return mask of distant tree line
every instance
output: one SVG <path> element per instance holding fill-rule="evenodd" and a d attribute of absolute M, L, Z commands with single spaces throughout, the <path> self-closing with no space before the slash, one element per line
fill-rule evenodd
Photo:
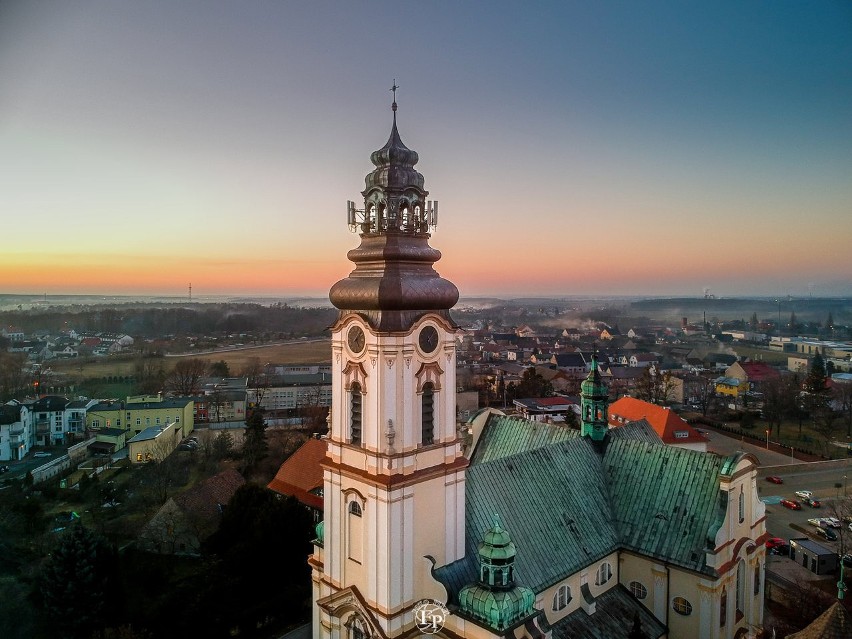
<path fill-rule="evenodd" d="M 268 306 L 244 303 L 202 304 L 173 305 L 123 305 L 112 307 L 52 307 L 0 312 L 0 325 L 20 327 L 24 332 L 47 331 L 54 333 L 64 330 L 123 333 L 136 337 L 151 338 L 167 335 L 177 336 L 232 333 L 265 333 L 302 336 L 321 335 L 334 320 L 337 310 L 330 308 L 301 308 L 279 303 Z"/>

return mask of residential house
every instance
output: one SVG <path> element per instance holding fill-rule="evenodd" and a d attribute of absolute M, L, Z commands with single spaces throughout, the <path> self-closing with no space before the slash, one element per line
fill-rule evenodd
<path fill-rule="evenodd" d="M 315 437 L 309 439 L 286 460 L 282 463 L 276 475 L 267 487 L 271 490 L 281 495 L 294 497 L 312 512 L 314 521 L 318 522 L 322 519 L 323 507 L 323 471 L 322 464 L 327 454 L 327 440 Z"/>
<path fill-rule="evenodd" d="M 659 355 L 652 353 L 638 353 L 638 352 L 629 356 L 627 364 L 631 367 L 638 368 L 648 367 L 657 364 L 660 360 Z"/>
<path fill-rule="evenodd" d="M 724 374 L 725 378 L 734 378 L 739 380 L 745 385 L 744 390 L 752 392 L 760 392 L 762 384 L 769 380 L 776 380 L 780 378 L 780 372 L 773 367 L 763 362 L 745 361 L 740 362 L 736 362 L 727 368 Z"/>
<path fill-rule="evenodd" d="M 575 352 L 557 354 L 552 356 L 550 362 L 564 372 L 584 375 L 588 373 L 589 369 L 586 359 L 582 353 Z"/>
<path fill-rule="evenodd" d="M 79 440 L 84 438 L 86 434 L 86 414 L 88 409 L 98 404 L 98 400 L 81 399 L 69 401 L 65 408 L 64 424 L 65 430 L 65 437 L 63 443 L 69 443 L 70 440 Z"/>
<path fill-rule="evenodd" d="M 143 463 L 151 461 L 162 461 L 176 449 L 182 438 L 181 428 L 179 424 L 173 422 L 164 425 L 148 427 L 130 439 L 127 443 L 129 451 L 128 455 L 131 463 Z"/>
<path fill-rule="evenodd" d="M 223 513 L 234 494 L 246 481 L 235 469 L 228 469 L 197 484 L 177 496 L 169 498 L 149 522 L 145 525 L 138 538 L 138 547 L 145 551 L 165 554 L 184 555 L 200 555 L 201 543 L 217 530 Z"/>
<path fill-rule="evenodd" d="M 610 404 L 608 423 L 613 429 L 635 421 L 644 420 L 652 427 L 663 443 L 675 447 L 706 452 L 708 440 L 673 411 L 665 407 L 660 406 L 631 397 L 623 397 Z"/>
<path fill-rule="evenodd" d="M 54 395 L 47 395 L 33 402 L 30 408 L 33 414 L 33 419 L 35 427 L 35 444 L 45 446 L 62 444 L 65 440 L 66 426 L 66 408 L 70 402 L 67 398 Z"/>
<path fill-rule="evenodd" d="M 22 460 L 34 444 L 35 440 L 35 429 L 31 419 L 32 415 L 30 407 L 13 400 L 5 405 L 0 405 L 0 461 L 15 461 Z"/>
<path fill-rule="evenodd" d="M 110 400 L 103 400 L 87 410 L 86 419 L 87 429 L 96 430 L 103 428 L 122 428 L 137 435 L 149 427 L 162 426 L 169 423 L 176 423 L 181 431 L 183 437 L 188 436 L 194 429 L 193 398 L 165 398 L 159 395 L 129 396 L 126 401 Z"/>

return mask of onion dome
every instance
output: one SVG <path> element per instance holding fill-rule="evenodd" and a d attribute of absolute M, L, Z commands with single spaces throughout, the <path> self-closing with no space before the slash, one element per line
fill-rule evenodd
<path fill-rule="evenodd" d="M 598 365 L 597 354 L 593 355 L 590 371 L 586 379 L 581 384 L 581 395 L 590 399 L 598 399 L 604 397 L 608 397 L 608 389 L 601 377 Z"/>
<path fill-rule="evenodd" d="M 387 142 L 382 148 L 372 153 L 370 159 L 376 168 L 366 176 L 365 181 L 366 186 L 364 196 L 374 188 L 404 190 L 408 187 L 413 187 L 423 192 L 424 184 L 424 178 L 413 166 L 420 160 L 417 152 L 407 148 L 402 141 L 397 128 L 395 108 L 392 129 Z"/>
<path fill-rule="evenodd" d="M 499 518 L 495 516 L 494 525 L 486 533 L 478 548 L 478 554 L 480 562 L 480 582 L 463 587 L 458 595 L 461 614 L 483 624 L 494 631 L 501 632 L 537 613 L 534 608 L 535 596 L 531 589 L 514 585 L 514 562 L 516 549 L 508 532 L 500 527 Z"/>
<path fill-rule="evenodd" d="M 356 266 L 348 277 L 335 283 L 330 290 L 329 298 L 333 305 L 342 311 L 341 317 L 348 312 L 358 312 L 377 330 L 400 331 L 409 329 L 418 318 L 427 312 L 434 312 L 445 317 L 451 325 L 455 325 L 447 312 L 458 302 L 459 292 L 455 285 L 439 276 L 432 266 L 441 258 L 441 252 L 429 246 L 430 228 L 435 226 L 437 218 L 437 202 L 427 202 L 423 176 L 413 168 L 419 158 L 417 153 L 403 145 L 396 125 L 396 102 L 393 102 L 394 117 L 391 132 L 386 144 L 370 156 L 376 168 L 365 177 L 364 210 L 357 210 L 351 202 L 349 227 L 360 232 L 361 246 L 349 251 L 347 257 Z"/>
<path fill-rule="evenodd" d="M 316 537 L 314 541 L 315 545 L 323 545 L 324 541 L 324 521 L 320 521 L 315 528 Z"/>

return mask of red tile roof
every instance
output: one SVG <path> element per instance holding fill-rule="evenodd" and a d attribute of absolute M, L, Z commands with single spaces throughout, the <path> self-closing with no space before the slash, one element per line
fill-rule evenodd
<path fill-rule="evenodd" d="M 757 382 L 780 377 L 780 373 L 774 368 L 763 362 L 740 362 L 740 365 L 748 376 L 748 381 Z"/>
<path fill-rule="evenodd" d="M 630 397 L 623 397 L 609 406 L 609 425 L 614 426 L 619 426 L 626 422 L 635 421 L 645 418 L 665 444 L 706 443 L 707 439 L 674 412 L 664 407 Z M 676 432 L 686 433 L 686 436 L 676 436 Z M 618 421 L 618 416 L 624 421 Z"/>
<path fill-rule="evenodd" d="M 325 440 L 312 438 L 307 441 L 288 458 L 280 467 L 274 479 L 268 484 L 267 488 L 284 495 L 296 497 L 301 503 L 319 510 L 323 510 L 323 497 L 310 491 L 323 488 L 323 472 L 321 464 L 326 455 L 327 444 Z"/>

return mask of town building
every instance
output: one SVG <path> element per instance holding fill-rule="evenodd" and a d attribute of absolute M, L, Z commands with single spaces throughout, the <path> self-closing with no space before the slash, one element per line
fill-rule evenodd
<path fill-rule="evenodd" d="M 181 431 L 183 437 L 188 436 L 194 429 L 193 398 L 165 398 L 160 394 L 156 395 L 128 396 L 125 401 L 111 400 L 102 401 L 88 408 L 86 415 L 86 425 L 89 430 L 96 431 L 102 428 L 122 428 L 132 434 L 131 437 L 140 434 L 144 429 L 175 423 Z"/>
<path fill-rule="evenodd" d="M 15 461 L 22 460 L 35 443 L 35 432 L 30 407 L 19 402 L 13 400 L 4 405 L 0 405 L 0 461 Z"/>
<path fill-rule="evenodd" d="M 454 400 L 457 326 L 449 312 L 458 299 L 458 289 L 433 270 L 441 254 L 428 244 L 438 205 L 427 202 L 423 176 L 413 168 L 419 157 L 401 142 L 395 118 L 387 144 L 370 156 L 375 168 L 366 178 L 363 210 L 349 202 L 349 226 L 360 235 L 360 245 L 348 254 L 356 269 L 332 287 L 329 298 L 340 313 L 331 328 L 333 397 L 323 479 L 324 519 L 318 526 L 312 558 L 313 600 L 312 628 L 315 639 L 391 639 L 426 632 L 453 639 L 625 637 L 632 631 L 648 638 L 731 639 L 752 633 L 763 624 L 765 509 L 757 496 L 756 459 L 742 452 L 729 458 L 665 445 L 646 422 L 608 429 L 608 390 L 595 360 L 581 387 L 581 431 L 507 416 L 487 408 L 470 419 L 469 434 L 457 431 Z"/>

